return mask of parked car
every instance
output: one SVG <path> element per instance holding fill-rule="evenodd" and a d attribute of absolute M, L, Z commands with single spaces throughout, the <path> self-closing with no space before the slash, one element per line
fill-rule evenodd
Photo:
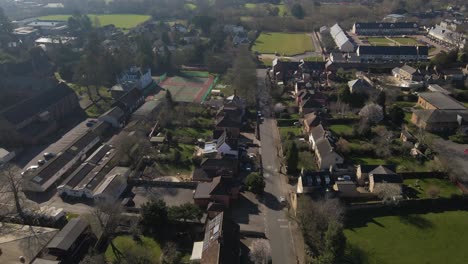
<path fill-rule="evenodd" d="M 46 162 L 46 160 L 43 160 L 41 159 L 37 161 L 37 164 L 40 166 L 44 165 Z"/>
<path fill-rule="evenodd" d="M 52 159 L 52 158 L 56 156 L 54 153 L 49 152 L 45 152 L 43 155 L 43 156 L 45 159 L 46 160 Z"/>

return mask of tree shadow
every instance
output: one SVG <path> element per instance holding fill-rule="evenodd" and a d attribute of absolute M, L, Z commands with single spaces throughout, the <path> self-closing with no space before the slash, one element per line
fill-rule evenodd
<path fill-rule="evenodd" d="M 421 192 L 413 188 L 414 187 L 405 186 L 403 190 L 404 194 L 409 198 L 411 199 L 415 199 L 418 198 L 421 193 Z"/>
<path fill-rule="evenodd" d="M 264 192 L 262 195 L 262 199 L 259 199 L 261 203 L 265 205 L 268 208 L 272 210 L 278 211 L 283 209 L 283 205 L 279 202 L 278 198 L 272 194 L 268 192 Z"/>
<path fill-rule="evenodd" d="M 234 220 L 238 223 L 245 224 L 249 224 L 249 215 L 259 215 L 260 211 L 257 204 L 256 204 L 250 200 L 242 194 L 241 193 L 238 200 L 233 204 L 232 211 L 232 216 Z"/>
<path fill-rule="evenodd" d="M 429 229 L 433 228 L 433 223 L 430 221 L 419 215 L 401 215 L 400 217 L 399 215 L 400 221 L 402 223 L 414 226 L 420 229 Z"/>
<path fill-rule="evenodd" d="M 348 244 L 346 249 L 345 256 L 344 254 L 342 261 L 339 263 L 356 264 L 365 264 L 369 263 L 369 257 L 367 253 L 363 249 L 359 247 L 354 245 Z"/>

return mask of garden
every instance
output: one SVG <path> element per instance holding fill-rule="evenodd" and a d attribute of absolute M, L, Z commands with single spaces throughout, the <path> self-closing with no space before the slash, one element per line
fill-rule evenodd
<path fill-rule="evenodd" d="M 269 32 L 265 32 L 260 34 L 260 35 L 255 42 L 252 48 L 253 51 L 261 53 L 275 54 L 277 53 L 283 56 L 290 56 L 304 53 L 308 51 L 313 51 L 314 47 L 311 38 L 307 34 L 303 33 L 291 33 Z"/>
<path fill-rule="evenodd" d="M 92 22 L 99 21 L 100 26 L 104 26 L 113 24 L 115 27 L 128 30 L 150 19 L 150 16 L 146 15 L 128 14 L 88 14 L 88 16 Z M 47 16 L 42 16 L 37 19 L 41 20 L 51 20 L 66 21 L 72 15 L 49 15 Z M 96 26 L 98 25 L 93 25 Z"/>

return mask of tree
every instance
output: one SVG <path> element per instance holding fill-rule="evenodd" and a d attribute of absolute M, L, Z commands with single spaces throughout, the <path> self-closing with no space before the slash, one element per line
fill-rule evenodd
<path fill-rule="evenodd" d="M 162 259 L 162 263 L 165 264 L 180 264 L 183 256 L 177 249 L 177 245 L 176 244 L 172 242 L 168 242 L 163 249 Z"/>
<path fill-rule="evenodd" d="M 400 126 L 403 124 L 404 120 L 405 114 L 402 108 L 396 105 L 394 105 L 390 110 L 389 115 L 391 122 L 398 126 Z"/>
<path fill-rule="evenodd" d="M 398 205 L 400 197 L 402 191 L 401 186 L 397 184 L 387 183 L 383 183 L 378 185 L 374 188 L 374 193 L 376 193 L 377 194 L 379 198 L 381 198 L 383 203 L 386 204 Z"/>
<path fill-rule="evenodd" d="M 214 17 L 203 15 L 198 15 L 200 16 L 196 16 L 192 19 L 192 23 L 196 26 L 200 28 L 203 32 L 205 34 L 209 34 L 211 29 L 211 27 L 216 20 Z"/>
<path fill-rule="evenodd" d="M 251 247 L 249 255 L 251 261 L 255 264 L 267 264 L 271 262 L 271 249 L 269 241 L 265 239 L 256 239 L 251 243 Z"/>
<path fill-rule="evenodd" d="M 365 106 L 360 110 L 359 115 L 362 119 L 370 123 L 371 124 L 376 124 L 383 120 L 383 111 L 381 106 L 374 104 L 369 104 Z"/>
<path fill-rule="evenodd" d="M 381 91 L 378 96 L 376 102 L 378 105 L 382 107 L 383 116 L 385 117 L 386 113 L 386 93 L 383 91 Z"/>
<path fill-rule="evenodd" d="M 286 156 L 287 172 L 289 174 L 296 174 L 297 172 L 299 160 L 299 155 L 297 146 L 295 142 L 293 140 L 292 143 L 287 146 Z"/>
<path fill-rule="evenodd" d="M 174 206 L 169 208 L 168 211 L 168 217 L 170 221 L 177 221 L 182 220 L 183 222 L 190 221 L 199 221 L 203 215 L 203 213 L 201 209 L 196 205 L 191 203 L 186 203 L 179 206 Z"/>
<path fill-rule="evenodd" d="M 324 244 L 321 255 L 319 255 L 317 259 L 317 263 L 323 264 L 336 263 L 344 255 L 344 251 L 346 244 L 346 239 L 344 235 L 343 230 L 342 224 L 334 221 L 331 221 L 328 225 L 328 227 L 324 235 Z"/>
<path fill-rule="evenodd" d="M 13 198 L 14 206 L 15 209 L 13 213 L 10 209 L 9 211 L 8 204 L 5 209 L 6 210 L 2 210 L 4 214 L 8 214 L 12 213 L 14 214 L 18 214 L 22 220 L 25 220 L 25 215 L 23 209 L 21 195 L 22 179 L 19 173 L 19 169 L 7 164 L 0 170 L 0 179 L 3 184 L 0 188 L 1 192 L 0 193 L 3 197 L 2 196 L 2 200 L 9 201 Z"/>
<path fill-rule="evenodd" d="M 265 186 L 265 182 L 263 176 L 258 173 L 254 172 L 255 173 L 250 173 L 247 177 L 245 182 L 248 189 L 250 191 L 256 194 L 262 194 L 264 190 Z"/>
<path fill-rule="evenodd" d="M 160 199 L 153 199 L 142 205 L 142 224 L 144 228 L 153 232 L 157 231 L 159 229 L 163 228 L 167 225 L 168 221 L 168 209 L 165 202 Z"/>
<path fill-rule="evenodd" d="M 342 137 L 341 136 L 336 144 L 337 148 L 339 152 L 345 154 L 350 153 L 351 149 L 350 143 L 345 139 Z"/>
<path fill-rule="evenodd" d="M 1 6 L 0 8 L 0 34 L 4 34 L 6 33 L 8 34 L 12 32 L 13 30 L 13 26 L 10 20 L 6 15 L 3 8 Z"/>
<path fill-rule="evenodd" d="M 427 195 L 427 196 L 433 199 L 434 199 L 438 197 L 439 197 L 440 192 L 440 188 L 436 187 L 438 186 L 432 185 L 427 189 L 426 193 Z"/>
<path fill-rule="evenodd" d="M 251 53 L 246 47 L 241 48 L 234 61 L 233 66 L 231 70 L 232 81 L 232 86 L 240 97 L 241 97 L 246 101 L 248 105 L 255 105 L 256 90 L 257 86 L 256 66 Z"/>
<path fill-rule="evenodd" d="M 301 4 L 297 3 L 296 3 L 292 6 L 291 10 L 291 14 L 298 19 L 303 19 L 305 14 L 304 10 Z"/>

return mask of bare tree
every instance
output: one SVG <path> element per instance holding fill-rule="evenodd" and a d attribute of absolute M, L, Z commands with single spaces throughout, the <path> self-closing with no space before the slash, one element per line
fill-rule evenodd
<path fill-rule="evenodd" d="M 384 116 L 382 107 L 376 104 L 368 104 L 361 109 L 359 113 L 359 116 L 363 119 L 373 124 L 376 124 L 383 120 Z"/>
<path fill-rule="evenodd" d="M 374 189 L 374 193 L 375 193 L 381 198 L 383 203 L 386 204 L 393 204 L 395 205 L 399 203 L 400 198 L 402 191 L 402 187 L 398 184 L 388 183 L 384 183 L 382 184 L 378 184 Z"/>
<path fill-rule="evenodd" d="M 250 254 L 249 252 L 250 259 L 253 263 L 258 264 L 266 264 L 270 263 L 271 259 L 271 252 L 270 243 L 265 239 L 257 239 L 252 242 L 251 247 Z"/>
<path fill-rule="evenodd" d="M 7 164 L 0 171 L 0 181 L 3 183 L 0 187 L 0 199 L 3 201 L 0 210 L 0 216 L 17 215 L 24 221 L 26 220 L 25 208 L 30 206 L 30 205 L 24 194 L 22 190 L 23 184 L 23 179 L 21 176 L 19 168 L 11 165 Z"/>

